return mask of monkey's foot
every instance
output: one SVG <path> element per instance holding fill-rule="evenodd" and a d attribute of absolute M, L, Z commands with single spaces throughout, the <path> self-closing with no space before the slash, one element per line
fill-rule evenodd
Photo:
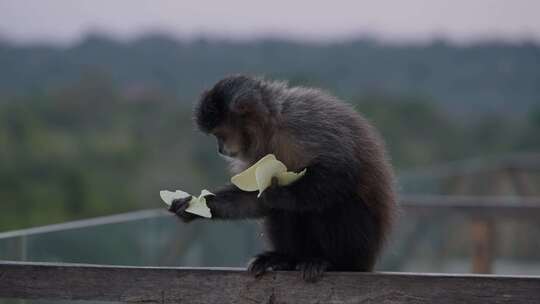
<path fill-rule="evenodd" d="M 255 256 L 248 266 L 248 270 L 250 274 L 256 277 L 259 277 L 269 270 L 294 270 L 295 264 L 291 258 L 283 254 L 271 251 L 268 251 Z"/>
<path fill-rule="evenodd" d="M 330 268 L 331 264 L 323 259 L 318 259 L 310 259 L 301 261 L 296 265 L 296 269 L 300 271 L 302 276 L 303 280 L 307 282 L 315 282 L 319 280 L 323 276 L 324 272 Z"/>

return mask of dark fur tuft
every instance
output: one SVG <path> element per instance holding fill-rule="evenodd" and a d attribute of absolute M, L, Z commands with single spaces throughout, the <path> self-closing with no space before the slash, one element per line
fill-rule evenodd
<path fill-rule="evenodd" d="M 200 130 L 207 133 L 224 122 L 225 118 L 229 116 L 236 110 L 244 110 L 246 105 L 242 104 L 242 109 L 238 109 L 238 102 L 245 100 L 253 101 L 252 95 L 257 92 L 260 85 L 259 80 L 241 75 L 234 75 L 226 78 L 220 81 L 211 89 L 203 93 L 195 109 L 195 121 Z"/>

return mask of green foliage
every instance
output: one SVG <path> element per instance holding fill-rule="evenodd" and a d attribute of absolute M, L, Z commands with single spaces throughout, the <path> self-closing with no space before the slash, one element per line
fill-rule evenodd
<path fill-rule="evenodd" d="M 142 99 L 130 100 L 119 96 L 108 80 L 95 76 L 86 77 L 74 86 L 42 96 L 33 96 L 0 102 L 0 201 L 2 205 L 0 216 L 0 230 L 45 224 L 79 218 L 114 213 L 135 209 L 161 206 L 157 192 L 164 187 L 179 187 L 194 190 L 209 179 L 204 165 L 213 149 L 202 151 L 204 138 L 193 133 L 190 115 L 190 109 L 170 98 L 155 96 Z M 213 161 L 214 167 L 220 167 Z"/>
<path fill-rule="evenodd" d="M 203 187 L 215 187 L 227 179 L 224 163 L 217 155 L 211 139 L 195 132 L 190 118 L 191 108 L 173 98 L 158 94 L 147 94 L 137 98 L 122 97 L 105 76 L 92 75 L 83 78 L 73 86 L 47 94 L 2 101 L 0 105 L 0 201 L 2 205 L 0 216 L 0 230 L 11 229 L 57 222 L 136 209 L 162 206 L 157 194 L 160 189 L 184 189 L 195 193 Z M 530 121 L 515 123 L 498 116 L 491 116 L 466 124 L 453 120 L 430 101 L 416 97 L 394 97 L 381 94 L 371 94 L 352 99 L 355 105 L 381 132 L 386 141 L 395 165 L 400 169 L 478 155 L 493 154 L 521 148 L 540 149 L 537 135 L 540 127 L 537 111 L 530 115 Z M 522 136 L 510 136 L 517 130 Z"/>
<path fill-rule="evenodd" d="M 420 93 L 431 97 L 446 110 L 459 113 L 494 111 L 501 113 L 522 113 L 540 99 L 538 84 L 540 77 L 540 46 L 531 43 L 511 44 L 501 42 L 483 43 L 467 46 L 455 46 L 439 41 L 424 45 L 388 45 L 369 40 L 355 40 L 346 42 L 323 44 L 306 44 L 278 40 L 238 41 L 207 40 L 177 41 L 160 35 L 148 36 L 129 42 L 119 42 L 95 35 L 70 48 L 50 47 L 16 47 L 0 42 L 0 92 L 7 94 L 25 94 L 44 91 L 70 83 L 86 72 L 100 71 L 110 76 L 114 83 L 122 88 L 131 88 L 143 85 L 156 88 L 186 100 L 197 96 L 204 87 L 229 73 L 249 73 L 260 74 L 328 88 L 347 98 L 377 89 L 395 95 Z"/>
<path fill-rule="evenodd" d="M 421 98 L 407 97 L 398 98 L 373 94 L 356 99 L 357 109 L 362 113 L 378 128 L 386 142 L 391 154 L 394 164 L 400 167 L 406 167 L 430 164 L 442 159 L 451 159 L 456 158 L 453 141 L 457 140 L 458 130 L 442 112 L 432 103 Z M 445 134 L 445 141 L 440 137 Z M 434 126 L 429 129 L 425 126 Z"/>
<path fill-rule="evenodd" d="M 471 157 L 494 155 L 507 152 L 540 150 L 540 107 L 531 107 L 540 97 L 536 81 L 540 76 L 538 47 L 525 45 L 514 47 L 499 45 L 458 48 L 436 44 L 424 47 L 388 47 L 369 42 L 355 42 L 332 45 L 303 45 L 274 41 L 239 43 L 200 41 L 187 44 L 151 36 L 126 45 L 94 37 L 71 49 L 0 47 L 0 89 L 4 94 L 0 99 L 0 231 L 145 208 L 163 207 L 158 195 L 160 189 L 181 189 L 195 193 L 202 188 L 214 188 L 228 180 L 224 161 L 217 156 L 213 140 L 194 131 L 191 115 L 192 102 L 201 89 L 228 72 L 263 72 L 268 75 L 291 80 L 292 84 L 319 86 L 345 97 L 378 128 L 387 143 L 394 165 L 400 169 Z M 476 110 L 476 115 L 455 115 Z"/>

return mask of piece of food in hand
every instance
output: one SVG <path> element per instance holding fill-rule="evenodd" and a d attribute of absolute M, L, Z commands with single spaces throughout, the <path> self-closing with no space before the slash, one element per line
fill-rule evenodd
<path fill-rule="evenodd" d="M 185 192 L 180 190 L 176 190 L 175 192 L 164 190 L 160 192 L 160 197 L 166 204 L 170 206 L 175 199 L 181 199 L 186 198 L 192 196 L 189 206 L 185 211 L 194 214 L 207 218 L 212 218 L 211 212 L 206 203 L 206 197 L 215 195 L 204 188 L 199 196 L 200 197 L 195 197 Z"/>
<path fill-rule="evenodd" d="M 283 163 L 276 159 L 275 155 L 271 154 L 268 154 L 246 170 L 232 177 L 231 182 L 243 191 L 259 191 L 258 197 L 271 185 L 273 177 L 277 177 L 278 185 L 281 186 L 289 185 L 300 178 L 305 174 L 306 169 L 298 173 L 287 171 L 286 167 Z"/>

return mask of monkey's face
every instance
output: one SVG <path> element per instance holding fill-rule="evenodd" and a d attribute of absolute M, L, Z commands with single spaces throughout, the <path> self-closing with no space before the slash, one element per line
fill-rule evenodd
<path fill-rule="evenodd" d="M 214 129 L 211 133 L 216 137 L 218 149 L 219 154 L 229 157 L 234 158 L 243 158 L 247 144 L 247 139 L 245 134 L 238 128 L 234 128 L 230 126 L 221 126 Z"/>
<path fill-rule="evenodd" d="M 219 154 L 248 163 L 258 159 L 267 152 L 265 148 L 272 128 L 270 124 L 270 108 L 263 98 L 263 94 L 261 81 L 244 76 L 231 76 L 219 82 L 211 89 L 203 93 L 199 102 L 195 108 L 195 119 L 199 129 L 208 134 L 216 136 Z"/>

